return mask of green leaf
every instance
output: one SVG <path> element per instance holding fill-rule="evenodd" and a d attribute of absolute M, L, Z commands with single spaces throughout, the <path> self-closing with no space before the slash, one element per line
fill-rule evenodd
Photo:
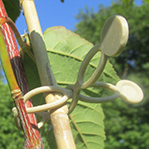
<path fill-rule="evenodd" d="M 128 6 L 134 2 L 134 0 L 122 0 L 123 3 L 127 6 Z"/>
<path fill-rule="evenodd" d="M 77 148 L 78 149 L 100 149 L 104 148 L 104 144 L 103 142 L 105 138 L 104 133 L 104 126 L 103 121 L 104 117 L 103 112 L 101 108 L 100 104 L 93 104 L 81 102 L 79 102 L 77 106 L 70 116 L 70 122 L 74 138 Z"/>
<path fill-rule="evenodd" d="M 21 9 L 20 5 L 20 1 L 18 0 L 3 0 L 4 5 L 6 9 L 8 16 L 15 22 L 17 18 L 20 14 Z"/>
<path fill-rule="evenodd" d="M 53 70 L 57 81 L 61 84 L 71 84 L 75 82 L 76 81 L 79 68 L 83 59 L 88 52 L 93 46 L 93 44 L 92 44 L 71 31 L 65 29 L 65 27 L 52 27 L 47 29 L 44 33 L 44 37 L 48 53 L 52 67 L 52 71 Z M 118 80 L 118 78 L 110 63 L 107 63 L 105 70 L 104 68 L 104 73 L 101 77 L 100 80 L 104 81 L 105 82 L 109 81 L 115 84 Z M 87 69 L 85 79 L 92 75 L 93 72 L 97 66 L 98 63 L 100 58 L 100 52 L 93 57 L 93 58 L 90 63 L 90 67 Z"/>
<path fill-rule="evenodd" d="M 76 82 L 79 69 L 84 57 L 93 46 L 94 45 L 82 38 L 76 34 L 68 30 L 63 27 L 52 27 L 47 29 L 44 33 L 44 38 L 50 63 L 56 79 L 59 85 L 66 86 L 70 84 L 74 84 Z M 70 122 L 75 142 L 78 149 L 85 149 L 89 148 L 94 149 L 102 149 L 104 146 L 105 135 L 104 130 L 104 122 L 103 124 L 104 115 L 100 104 L 96 104 L 86 103 L 79 101 L 77 106 L 70 116 Z M 34 63 L 25 55 L 24 59 L 24 63 L 29 83 L 31 88 L 35 88 L 36 86 L 40 86 L 37 70 Z M 115 84 L 119 79 L 116 74 L 112 67 L 112 65 L 108 62 L 105 68 L 103 73 L 99 79 L 99 81 L 110 82 Z M 85 75 L 85 81 L 89 78 L 95 70 L 99 61 L 101 53 L 99 51 L 92 59 L 89 66 L 87 68 Z M 97 97 L 102 95 L 102 88 L 90 88 L 82 91 L 82 94 L 89 96 L 93 96 Z M 36 102 L 37 104 L 37 99 Z"/>
<path fill-rule="evenodd" d="M 149 0 L 143 0 L 144 2 L 149 3 Z"/>

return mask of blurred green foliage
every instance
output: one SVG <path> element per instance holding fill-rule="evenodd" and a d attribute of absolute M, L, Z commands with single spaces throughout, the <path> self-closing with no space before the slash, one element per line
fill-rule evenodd
<path fill-rule="evenodd" d="M 24 137 L 23 132 L 17 129 L 14 122 L 14 117 L 12 111 L 11 111 L 14 105 L 13 100 L 11 98 L 10 92 L 8 87 L 9 86 L 5 85 L 0 81 L 0 148 L 3 149 L 19 149 L 23 148 L 24 141 Z"/>
<path fill-rule="evenodd" d="M 81 10 L 77 17 L 79 22 L 76 26 L 76 33 L 95 44 L 100 43 L 100 36 L 102 27 L 108 17 L 118 14 L 123 16 L 127 19 L 129 26 L 130 31 L 128 43 L 126 47 L 121 55 L 115 58 L 110 58 L 111 62 L 114 66 L 115 70 L 122 79 L 128 79 L 133 81 L 140 85 L 143 90 L 145 96 L 143 102 L 139 104 L 135 105 L 129 105 L 125 103 L 119 99 L 113 102 L 109 103 L 102 104 L 103 109 L 105 114 L 105 127 L 106 135 L 107 139 L 105 144 L 105 148 L 108 149 L 114 148 L 115 149 L 149 149 L 149 122 L 148 118 L 149 108 L 149 96 L 148 92 L 149 86 L 149 61 L 148 57 L 149 53 L 149 8 L 149 4 L 144 2 L 139 6 L 135 4 L 133 0 L 120 0 L 112 3 L 111 2 L 111 6 L 107 7 L 100 5 L 97 13 L 87 7 L 86 8 L 85 12 Z"/>

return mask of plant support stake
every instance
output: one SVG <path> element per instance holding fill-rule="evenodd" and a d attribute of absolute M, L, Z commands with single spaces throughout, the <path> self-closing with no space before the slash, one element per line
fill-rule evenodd
<path fill-rule="evenodd" d="M 41 83 L 44 86 L 57 86 L 57 84 L 52 71 L 51 68 L 48 58 L 46 48 L 44 42 L 40 25 L 36 10 L 35 5 L 33 0 L 22 0 L 19 2 L 21 2 L 23 10 L 27 25 L 31 42 L 34 54 L 37 67 L 38 70 Z M 69 119 L 67 114 L 68 112 L 68 108 L 66 104 L 64 104 L 61 108 L 50 111 L 50 116 L 53 127 L 54 132 L 57 144 L 58 149 L 76 149 L 72 134 L 71 129 L 69 123 Z M 46 103 L 52 102 L 61 98 L 61 94 L 56 93 L 54 94 L 45 94 L 45 97 Z"/>

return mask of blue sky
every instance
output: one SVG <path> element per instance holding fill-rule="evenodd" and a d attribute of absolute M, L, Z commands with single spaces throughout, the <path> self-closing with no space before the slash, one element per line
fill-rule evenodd
<path fill-rule="evenodd" d="M 86 4 L 89 8 L 89 9 L 94 8 L 95 13 L 97 11 L 100 4 L 104 5 L 105 6 L 110 6 L 112 0 L 65 0 L 64 4 L 59 1 L 61 0 L 35 0 L 35 3 L 41 26 L 43 32 L 44 31 L 49 27 L 54 26 L 64 26 L 68 29 L 73 30 L 75 29 L 75 24 L 78 22 L 75 17 L 79 12 L 80 9 L 85 10 L 85 9 Z M 27 29 L 24 17 L 22 13 L 21 13 L 20 17 L 17 19 L 16 24 L 17 27 L 20 33 L 20 34 L 24 34 L 24 31 L 25 33 Z M 141 4 L 141 0 L 136 0 L 137 5 L 138 4 Z"/>

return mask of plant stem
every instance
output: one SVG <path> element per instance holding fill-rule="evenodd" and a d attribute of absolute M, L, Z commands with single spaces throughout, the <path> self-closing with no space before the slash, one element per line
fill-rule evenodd
<path fill-rule="evenodd" d="M 48 57 L 42 34 L 42 33 L 39 21 L 34 2 L 33 0 L 21 0 L 22 5 L 24 14 L 28 28 L 30 38 L 35 57 L 35 58 L 40 79 L 43 86 L 57 86 L 57 84 L 52 71 L 51 68 Z M 68 109 L 67 105 L 65 105 L 61 107 L 61 108 L 53 110 L 52 111 L 50 116 L 54 131 L 58 149 L 74 149 L 76 148 L 75 145 L 72 135 L 71 129 L 70 128 L 69 121 L 67 113 L 68 113 Z M 57 100 L 63 95 L 55 94 L 45 94 L 45 99 L 47 104 L 48 103 Z"/>
<path fill-rule="evenodd" d="M 9 24 L 3 24 L 2 29 L 1 27 L 2 32 L 5 42 L 9 57 L 10 61 L 11 61 L 11 65 L 13 69 L 14 74 L 15 74 L 15 80 L 16 79 L 20 89 L 21 89 L 22 93 L 25 94 L 29 91 L 29 87 L 28 85 L 26 76 L 23 67 L 20 54 L 19 51 L 14 35 L 11 28 L 7 25 Z M 36 117 L 35 114 L 28 114 L 28 116 L 26 112 L 27 119 L 28 118 L 29 118 L 29 122 L 27 123 L 34 125 L 34 128 L 32 128 L 34 132 L 36 137 L 40 140 L 41 140 L 40 134 L 38 130 Z M 3 4 L 2 0 L 0 0 L 0 18 L 3 17 L 7 17 L 7 13 Z M 32 103 L 29 99 L 26 103 L 26 107 L 33 107 Z M 9 83 L 14 80 L 14 79 L 11 80 L 10 75 L 6 78 L 10 79 L 10 80 L 8 80 Z M 23 101 L 20 102 L 23 102 L 19 105 L 22 105 L 24 109 L 25 107 Z M 5 73 L 8 75 L 9 73 L 10 72 Z M 12 89 L 16 89 L 14 87 L 14 85 Z M 5 70 L 9 70 L 9 67 L 8 69 Z M 42 147 L 42 142 L 41 145 Z M 12 84 L 14 84 L 13 82 Z"/>
<path fill-rule="evenodd" d="M 40 145 L 42 149 L 42 143 L 40 139 L 36 136 L 33 130 L 30 122 L 29 119 L 26 109 L 23 99 L 22 93 L 19 87 L 15 78 L 15 76 L 13 72 L 9 58 L 7 51 L 7 50 L 3 36 L 2 31 L 0 28 L 0 56 L 3 68 L 9 85 L 12 95 L 13 98 L 16 105 L 21 122 L 25 137 L 25 141 L 24 148 L 29 149 L 30 147 L 30 149 L 34 147 L 35 148 L 39 148 Z"/>

